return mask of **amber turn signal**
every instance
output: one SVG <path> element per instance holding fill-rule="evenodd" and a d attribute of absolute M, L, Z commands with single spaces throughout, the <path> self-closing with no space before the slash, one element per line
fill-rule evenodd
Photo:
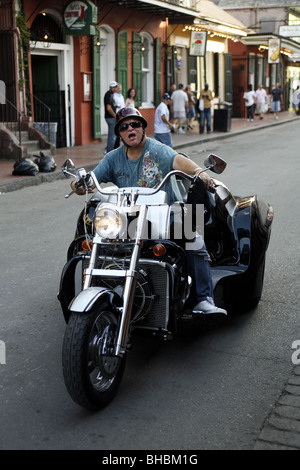
<path fill-rule="evenodd" d="M 153 248 L 153 252 L 155 256 L 159 257 L 163 256 L 166 252 L 166 248 L 165 247 L 163 244 L 156 244 Z"/>
<path fill-rule="evenodd" d="M 82 249 L 85 251 L 91 251 L 92 247 L 92 242 L 90 240 L 86 239 L 82 242 Z"/>

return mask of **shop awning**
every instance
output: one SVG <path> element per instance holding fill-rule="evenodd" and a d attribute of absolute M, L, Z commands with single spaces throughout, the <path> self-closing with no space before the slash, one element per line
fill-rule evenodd
<path fill-rule="evenodd" d="M 287 54 L 289 61 L 299 61 L 300 57 L 300 43 L 293 40 L 289 38 L 273 34 L 251 34 L 241 40 L 245 45 L 250 46 L 257 46 L 263 48 L 268 48 L 268 44 L 270 39 L 278 38 L 280 39 L 281 49 L 282 53 Z"/>
<path fill-rule="evenodd" d="M 203 27 L 204 30 L 208 28 L 226 32 L 238 36 L 245 36 L 249 30 L 238 20 L 220 8 L 212 2 L 204 0 L 118 0 L 106 0 L 106 3 L 114 3 L 118 5 L 130 8 L 157 16 L 160 16 L 162 20 L 168 18 L 169 24 L 192 25 Z"/>
<path fill-rule="evenodd" d="M 185 24 L 183 23 L 193 24 L 194 19 L 198 16 L 199 12 L 196 10 L 196 2 L 191 2 L 187 0 L 175 0 L 171 1 L 153 0 L 106 0 L 106 3 L 114 3 L 120 6 L 130 8 L 157 16 L 160 16 L 163 21 L 166 18 L 168 18 L 170 24 Z M 187 6 L 194 3 L 195 9 Z"/>

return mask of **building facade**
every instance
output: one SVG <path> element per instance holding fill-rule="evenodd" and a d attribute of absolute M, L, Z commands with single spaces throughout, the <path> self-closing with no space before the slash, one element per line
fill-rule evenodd
<path fill-rule="evenodd" d="M 207 0 L 167 0 L 104 0 L 59 0 L 53 4 L 48 0 L 2 0 L 0 6 L 0 97 L 5 95 L 7 104 L 24 118 L 34 122 L 45 120 L 50 109 L 52 123 L 56 125 L 56 147 L 90 144 L 97 141 L 108 133 L 104 113 L 103 97 L 111 80 L 115 80 L 122 84 L 123 96 L 131 86 L 137 90 L 137 105 L 149 123 L 149 133 L 153 132 L 155 108 L 159 103 L 162 95 L 174 83 L 190 84 L 196 96 L 205 82 L 209 83 L 219 101 L 232 101 L 231 60 L 230 43 L 235 43 L 246 37 L 248 31 L 240 21 Z"/>
<path fill-rule="evenodd" d="M 262 0 L 258 2 L 254 0 L 214 0 L 215 4 L 245 24 L 252 31 L 238 44 L 230 44 L 229 48 L 233 59 L 232 73 L 234 94 L 233 101 L 233 115 L 239 117 L 245 115 L 245 106 L 243 100 L 243 93 L 249 83 L 256 89 L 261 83 L 270 94 L 276 83 L 280 83 L 284 93 L 284 110 L 292 109 L 292 93 L 300 84 L 300 5 L 298 0 Z M 280 51 L 278 55 L 272 57 L 271 49 Z"/>

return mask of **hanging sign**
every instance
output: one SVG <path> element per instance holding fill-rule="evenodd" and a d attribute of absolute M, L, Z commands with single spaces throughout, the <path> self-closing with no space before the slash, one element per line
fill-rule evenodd
<path fill-rule="evenodd" d="M 93 3 L 88 0 L 72 0 L 64 6 L 63 15 L 63 21 L 65 33 L 68 35 L 95 35 L 95 27 L 97 24 L 97 15 L 98 9 Z"/>
<path fill-rule="evenodd" d="M 191 32 L 190 45 L 190 55 L 195 56 L 205 56 L 206 51 L 207 37 L 207 32 L 205 31 L 193 31 Z"/>
<path fill-rule="evenodd" d="M 269 39 L 268 62 L 268 63 L 273 64 L 279 63 L 280 61 L 280 39 L 278 38 L 272 38 L 274 39 Z"/>
<path fill-rule="evenodd" d="M 286 25 L 282 26 L 279 26 L 279 34 L 280 36 L 289 37 L 299 37 L 300 35 L 300 25 L 295 25 L 291 26 Z"/>

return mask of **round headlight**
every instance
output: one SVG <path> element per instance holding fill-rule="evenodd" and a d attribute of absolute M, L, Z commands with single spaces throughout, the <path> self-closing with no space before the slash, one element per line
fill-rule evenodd
<path fill-rule="evenodd" d="M 96 209 L 94 219 L 94 224 L 97 234 L 102 238 L 108 239 L 112 239 L 121 238 L 125 234 L 127 225 L 127 221 L 126 216 L 121 209 L 109 204 L 102 204 Z"/>

